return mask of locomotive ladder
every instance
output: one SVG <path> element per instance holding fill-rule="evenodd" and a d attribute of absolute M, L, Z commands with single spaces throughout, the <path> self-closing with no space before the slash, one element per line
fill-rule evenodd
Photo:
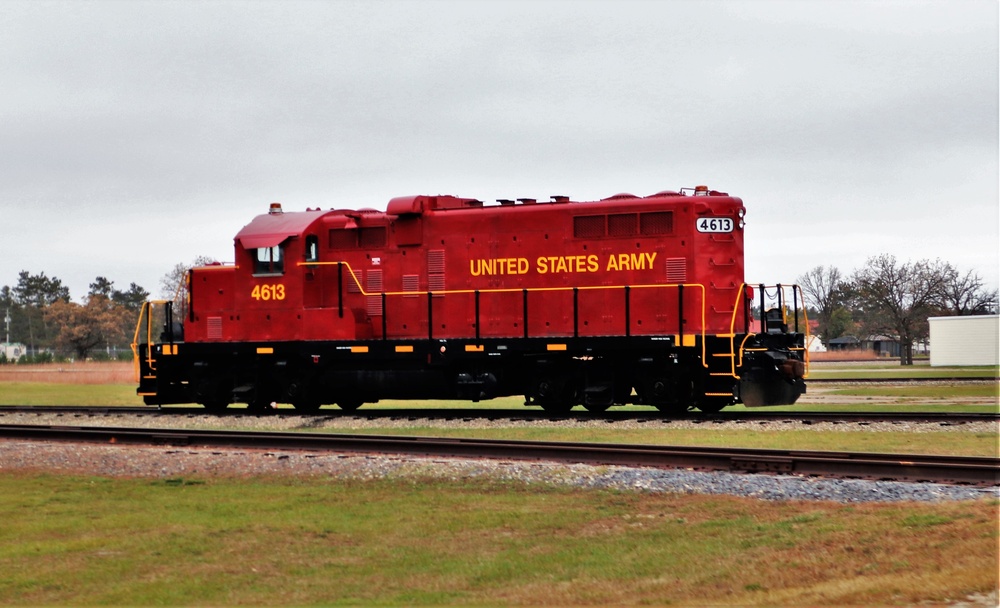
<path fill-rule="evenodd" d="M 767 351 L 767 348 L 746 347 L 747 343 L 758 334 L 751 331 L 750 316 L 750 306 L 745 304 L 751 300 L 751 286 L 744 283 L 738 290 L 731 320 L 730 331 L 726 336 L 729 340 L 729 353 L 714 353 L 715 357 L 729 359 L 729 371 L 711 372 L 711 376 L 726 376 L 739 379 L 738 369 L 743 366 L 744 352 Z M 792 312 L 794 333 L 800 333 L 799 322 L 799 300 L 801 296 L 801 287 L 794 285 L 789 286 L 780 284 L 773 286 L 774 295 L 770 296 L 767 291 L 769 286 L 760 284 L 756 286 L 760 294 L 759 305 L 760 333 L 787 333 L 788 317 L 788 300 L 785 290 L 790 287 L 792 291 Z M 807 310 L 804 305 L 804 296 L 801 310 L 805 324 L 804 347 L 792 346 L 787 350 L 801 353 L 805 366 L 807 379 L 810 362 L 807 345 L 810 337 Z M 743 337 L 738 347 L 736 343 L 738 314 L 741 309 L 743 313 Z M 769 299 L 776 306 L 767 309 Z"/>

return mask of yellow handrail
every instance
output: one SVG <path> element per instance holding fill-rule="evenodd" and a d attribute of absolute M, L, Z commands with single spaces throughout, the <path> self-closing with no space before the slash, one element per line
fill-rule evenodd
<path fill-rule="evenodd" d="M 152 356 L 152 317 L 154 305 L 163 304 L 171 300 L 150 300 L 143 303 L 138 317 L 131 347 L 133 354 L 133 363 L 136 382 L 141 382 L 141 377 L 139 346 L 139 342 L 144 318 L 146 322 L 146 361 L 152 371 L 154 360 Z"/>
<path fill-rule="evenodd" d="M 748 330 L 737 350 L 735 342 L 737 317 L 737 313 L 743 310 L 745 295 L 745 289 L 749 284 L 744 283 L 738 288 L 731 319 L 730 330 L 730 338 L 731 350 L 729 354 L 731 365 L 730 375 L 735 378 L 739 378 L 735 370 L 743 365 L 743 357 L 746 341 L 757 334 Z M 808 314 L 804 300 L 801 308 L 805 325 L 804 332 L 805 348 L 800 349 L 805 351 L 804 360 L 806 371 L 804 377 L 808 377 L 808 373 L 810 362 L 808 344 L 810 335 L 809 331 Z M 791 287 L 795 291 L 801 292 L 799 285 L 774 285 L 776 289 L 781 289 L 782 313 L 782 323 L 787 325 L 788 301 L 785 295 L 786 288 Z M 789 350 L 801 350 L 796 347 Z"/>
<path fill-rule="evenodd" d="M 572 291 L 575 289 L 581 291 L 615 290 L 627 287 L 631 289 L 660 289 L 686 287 L 697 288 L 700 292 L 700 307 L 701 316 L 700 331 L 703 368 L 709 367 L 706 358 L 706 343 L 705 339 L 706 311 L 705 299 L 706 289 L 704 285 L 699 283 L 684 283 L 625 285 L 599 285 L 552 287 L 514 288 L 459 289 L 432 291 L 407 291 L 369 292 L 365 290 L 349 262 L 345 261 L 330 261 L 328 262 L 297 262 L 298 266 L 333 266 L 343 264 L 347 269 L 360 295 L 365 296 L 389 296 L 452 295 L 482 293 L 524 293 Z M 679 334 L 683 334 L 683 328 L 679 328 Z"/>

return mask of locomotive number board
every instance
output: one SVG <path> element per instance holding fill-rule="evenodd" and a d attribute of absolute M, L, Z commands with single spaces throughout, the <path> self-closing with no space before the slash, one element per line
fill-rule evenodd
<path fill-rule="evenodd" d="M 733 219 L 724 217 L 716 218 L 707 217 L 696 220 L 696 227 L 698 232 L 707 233 L 725 233 L 732 232 L 734 227 Z"/>

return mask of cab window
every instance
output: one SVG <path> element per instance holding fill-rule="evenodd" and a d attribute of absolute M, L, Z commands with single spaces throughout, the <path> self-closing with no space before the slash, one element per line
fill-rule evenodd
<path fill-rule="evenodd" d="M 284 264 L 283 247 L 279 245 L 272 247 L 265 247 L 257 248 L 254 263 L 254 275 L 282 274 L 284 270 Z"/>
<path fill-rule="evenodd" d="M 307 235 L 305 242 L 305 262 L 315 262 L 319 261 L 318 236 L 314 235 Z"/>

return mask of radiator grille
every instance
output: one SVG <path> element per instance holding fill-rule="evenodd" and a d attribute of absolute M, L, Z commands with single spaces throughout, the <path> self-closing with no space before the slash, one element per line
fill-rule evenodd
<path fill-rule="evenodd" d="M 383 248 L 386 244 L 386 227 L 368 227 L 366 228 L 361 228 L 359 232 L 359 243 L 361 248 L 369 249 L 374 248 Z"/>
<path fill-rule="evenodd" d="M 597 216 L 580 216 L 574 217 L 574 237 L 579 238 L 597 238 L 605 236 L 605 216 L 601 215 Z"/>
<path fill-rule="evenodd" d="M 338 229 L 331 229 L 329 232 L 329 247 L 332 249 L 344 249 L 356 247 L 358 235 L 356 230 Z"/>
<path fill-rule="evenodd" d="M 624 236 L 633 236 L 637 234 L 637 214 L 614 214 L 608 216 L 608 234 L 611 236 L 623 237 Z"/>
<path fill-rule="evenodd" d="M 643 235 L 656 235 L 671 234 L 673 231 L 673 214 L 670 210 L 665 212 L 656 212 L 644 213 L 640 215 L 640 233 Z"/>

